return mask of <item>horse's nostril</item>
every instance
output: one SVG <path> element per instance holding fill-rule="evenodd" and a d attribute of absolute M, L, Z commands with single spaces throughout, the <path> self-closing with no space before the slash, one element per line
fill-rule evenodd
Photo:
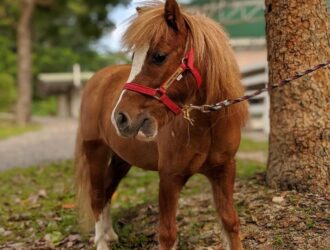
<path fill-rule="evenodd" d="M 141 124 L 141 128 L 146 127 L 144 126 L 149 126 L 151 123 L 151 119 L 150 118 L 147 118 L 143 119 L 143 120 Z"/>
<path fill-rule="evenodd" d="M 120 130 L 126 129 L 129 125 L 129 121 L 128 117 L 125 113 L 119 112 L 116 116 L 116 121 L 117 125 Z"/>

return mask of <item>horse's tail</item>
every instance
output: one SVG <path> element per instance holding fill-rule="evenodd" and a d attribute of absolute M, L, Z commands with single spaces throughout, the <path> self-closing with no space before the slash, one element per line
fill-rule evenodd
<path fill-rule="evenodd" d="M 92 212 L 90 192 L 91 188 L 90 177 L 90 172 L 84 147 L 83 146 L 83 141 L 80 130 L 79 128 L 78 131 L 76 142 L 75 162 L 76 180 L 76 203 L 78 210 L 79 216 L 79 220 L 81 227 L 84 232 L 88 232 L 92 228 L 94 221 L 93 210 Z"/>

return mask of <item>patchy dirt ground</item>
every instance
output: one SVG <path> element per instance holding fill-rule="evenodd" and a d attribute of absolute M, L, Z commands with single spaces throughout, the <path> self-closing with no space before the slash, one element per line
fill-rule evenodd
<path fill-rule="evenodd" d="M 263 176 L 259 175 L 250 180 L 241 180 L 237 182 L 235 199 L 241 220 L 241 227 L 243 243 L 245 249 L 290 249 L 294 250 L 303 249 L 309 250 L 314 249 L 330 249 L 330 213 L 329 200 L 317 195 L 307 194 L 299 194 L 293 191 L 287 192 L 278 192 L 268 189 L 263 186 Z M 215 222 L 215 214 L 211 200 L 211 195 L 205 195 L 197 194 L 189 197 L 182 198 L 180 202 L 180 211 L 177 218 L 180 230 L 179 235 L 180 242 L 179 249 L 220 249 L 220 233 L 218 225 Z M 149 240 L 142 246 L 135 245 L 133 249 L 153 249 L 156 244 L 157 214 L 157 205 L 144 205 L 138 207 L 133 211 L 125 215 L 118 220 L 118 227 L 119 231 L 124 228 L 126 224 L 132 224 L 138 234 L 144 235 Z"/>
<path fill-rule="evenodd" d="M 72 174 L 72 163 L 65 163 L 64 166 L 53 166 L 39 169 L 25 170 L 24 174 L 18 174 L 13 171 L 4 178 L 13 180 L 10 184 L 12 188 L 5 197 L 3 192 L 8 189 L 4 180 L 0 178 L 5 189 L 0 189 L 0 249 L 93 249 L 91 235 L 82 237 L 78 232 L 75 209 L 73 209 Z M 240 174 L 236 184 L 236 192 L 235 196 L 236 204 L 241 220 L 242 241 L 245 249 L 290 249 L 294 250 L 305 249 L 330 250 L 330 201 L 324 197 L 307 193 L 300 194 L 293 191 L 285 192 L 276 191 L 265 187 L 263 174 L 255 174 L 251 178 Z M 113 245 L 111 249 L 157 249 L 157 236 L 158 210 L 156 201 L 157 193 L 157 176 L 149 172 L 134 171 L 124 180 L 113 206 L 115 229 L 119 234 L 120 242 Z M 183 250 L 188 249 L 204 250 L 221 249 L 219 228 L 216 219 L 209 186 L 206 180 L 200 176 L 196 176 L 190 181 L 182 193 L 179 212 L 177 217 L 179 228 L 179 249 Z M 145 203 L 137 205 L 141 200 Z M 18 185 L 20 190 L 15 190 Z"/>

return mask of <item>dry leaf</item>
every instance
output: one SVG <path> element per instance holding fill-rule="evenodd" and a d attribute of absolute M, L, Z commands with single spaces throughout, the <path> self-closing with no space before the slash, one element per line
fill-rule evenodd
<path fill-rule="evenodd" d="M 69 204 L 63 204 L 62 207 L 64 209 L 73 209 L 77 206 L 75 204 L 71 204 L 67 203 Z"/>

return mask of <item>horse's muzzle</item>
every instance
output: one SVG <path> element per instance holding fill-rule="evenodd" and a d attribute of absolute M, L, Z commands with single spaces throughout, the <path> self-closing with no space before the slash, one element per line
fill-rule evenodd
<path fill-rule="evenodd" d="M 140 114 L 136 119 L 132 119 L 127 113 L 123 112 L 119 112 L 115 114 L 115 120 L 117 128 L 119 135 L 123 137 L 130 138 L 136 137 L 136 139 L 143 141 L 150 141 L 154 139 L 156 137 L 157 133 L 157 124 L 155 119 L 149 115 L 145 113 Z"/>

